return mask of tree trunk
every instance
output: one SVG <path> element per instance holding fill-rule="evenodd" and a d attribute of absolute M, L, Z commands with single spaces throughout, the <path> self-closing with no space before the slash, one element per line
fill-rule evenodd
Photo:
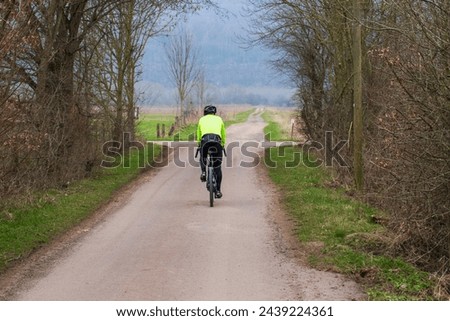
<path fill-rule="evenodd" d="M 80 136 L 78 125 L 78 114 L 74 94 L 74 74 L 75 56 L 81 41 L 78 37 L 78 31 L 81 23 L 81 19 L 86 1 L 82 1 L 67 8 L 64 3 L 55 0 L 47 9 L 47 19 L 52 22 L 45 30 L 44 45 L 36 56 L 36 61 L 38 65 L 36 93 L 36 102 L 42 112 L 40 122 L 37 126 L 48 135 L 47 146 L 47 159 L 48 173 L 59 177 L 63 176 L 65 171 L 71 171 L 75 169 L 70 167 L 73 150 L 77 137 Z"/>
<path fill-rule="evenodd" d="M 354 29 L 353 60 L 354 74 L 354 118 L 353 122 L 354 138 L 353 146 L 354 166 L 354 176 L 356 188 L 358 191 L 362 191 L 364 183 L 363 162 L 363 119 L 362 96 L 362 55 L 361 22 L 360 24 L 361 16 L 361 5 L 360 0 L 353 0 L 354 10 L 355 22 Z"/>

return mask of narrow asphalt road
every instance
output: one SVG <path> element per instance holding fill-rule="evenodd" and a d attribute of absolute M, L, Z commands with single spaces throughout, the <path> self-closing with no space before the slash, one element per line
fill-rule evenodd
<path fill-rule="evenodd" d="M 356 284 L 336 274 L 316 271 L 300 265 L 298 261 L 285 255 L 280 248 L 278 232 L 273 214 L 273 197 L 261 181 L 259 170 L 250 164 L 258 160 L 255 156 L 258 149 L 252 146 L 246 148 L 244 153 L 237 147 L 229 154 L 224 171 L 223 191 L 224 198 L 216 201 L 214 208 L 210 208 L 206 189 L 199 179 L 199 169 L 191 165 L 180 166 L 180 161 L 187 160 L 188 150 L 181 149 L 172 157 L 176 159 L 158 170 L 152 178 L 138 187 L 120 208 L 111 213 L 91 230 L 65 254 L 36 277 L 27 281 L 15 295 L 14 300 L 106 300 L 146 300 L 169 301 L 238 300 L 272 301 L 277 300 L 349 300 L 361 298 L 361 293 Z M 256 112 L 246 123 L 232 126 L 228 129 L 229 143 L 235 146 L 249 141 L 262 142 L 264 123 Z"/>

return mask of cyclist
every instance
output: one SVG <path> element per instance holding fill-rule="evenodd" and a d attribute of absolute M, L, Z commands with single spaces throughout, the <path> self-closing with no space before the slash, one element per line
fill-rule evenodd
<path fill-rule="evenodd" d="M 222 168 L 221 170 L 223 150 L 225 145 L 226 137 L 225 126 L 221 117 L 216 115 L 217 109 L 215 106 L 209 105 L 204 108 L 204 116 L 199 119 L 197 130 L 197 138 L 200 150 L 201 179 L 202 183 L 206 181 L 206 160 L 209 148 L 212 153 L 211 155 L 214 161 L 214 169 L 217 180 L 217 187 L 216 198 L 222 198 L 221 186 L 222 178 Z"/>

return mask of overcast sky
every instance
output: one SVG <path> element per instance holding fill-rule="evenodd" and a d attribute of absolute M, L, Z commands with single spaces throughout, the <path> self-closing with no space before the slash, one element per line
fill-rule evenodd
<path fill-rule="evenodd" d="M 243 94 L 264 96 L 268 103 L 276 100 L 289 99 L 292 94 L 292 90 L 288 88 L 287 82 L 271 68 L 269 61 L 272 53 L 260 47 L 246 49 L 239 38 L 246 38 L 247 20 L 243 15 L 243 10 L 247 0 L 228 0 L 226 1 L 217 1 L 221 7 L 229 13 L 227 16 L 219 15 L 213 10 L 204 10 L 188 18 L 186 22 L 181 24 L 177 30 L 171 33 L 174 35 L 185 29 L 193 36 L 194 44 L 199 50 L 206 78 L 206 82 L 221 90 L 223 95 L 229 95 L 230 88 L 239 88 L 242 97 Z M 171 35 L 150 39 L 143 62 L 142 83 L 146 86 L 150 85 L 160 91 L 160 97 L 156 100 L 167 102 L 171 93 L 166 92 L 173 86 L 168 75 L 168 65 L 164 47 L 170 40 Z"/>

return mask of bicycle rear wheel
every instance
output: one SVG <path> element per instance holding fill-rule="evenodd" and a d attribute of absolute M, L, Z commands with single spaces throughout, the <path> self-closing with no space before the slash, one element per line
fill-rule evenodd
<path fill-rule="evenodd" d="M 210 207 L 213 207 L 214 205 L 215 191 L 213 167 L 209 167 L 208 170 L 208 181 L 209 189 L 210 203 Z"/>

